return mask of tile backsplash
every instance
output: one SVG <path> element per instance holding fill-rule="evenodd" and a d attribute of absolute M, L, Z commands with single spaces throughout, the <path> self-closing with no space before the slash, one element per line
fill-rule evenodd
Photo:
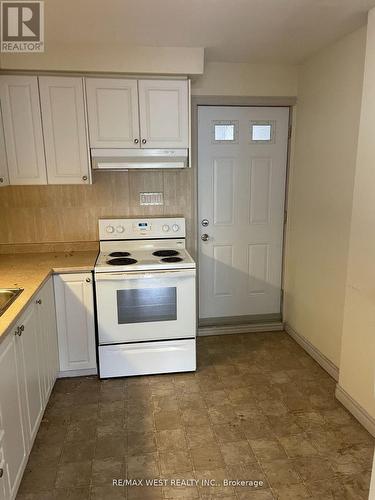
<path fill-rule="evenodd" d="M 6 187 L 0 190 L 0 208 L 1 212 L 0 231 L 0 244 L 37 243 L 91 241 L 98 241 L 97 221 L 99 217 L 122 216 L 128 217 L 147 216 L 184 216 L 187 220 L 187 230 L 191 235 L 191 228 L 193 208 L 192 188 L 193 174 L 191 169 L 177 171 L 173 170 L 113 172 L 94 173 L 93 184 L 89 186 L 73 185 L 17 186 Z M 154 206 L 140 205 L 140 192 L 163 192 L 164 204 Z"/>

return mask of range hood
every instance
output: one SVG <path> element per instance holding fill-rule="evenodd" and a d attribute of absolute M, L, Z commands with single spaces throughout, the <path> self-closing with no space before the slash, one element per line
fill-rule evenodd
<path fill-rule="evenodd" d="M 160 169 L 171 168 L 178 169 L 188 167 L 188 149 L 116 149 L 94 148 L 91 150 L 92 166 L 93 170 L 102 171 L 117 171 L 133 169 Z"/>

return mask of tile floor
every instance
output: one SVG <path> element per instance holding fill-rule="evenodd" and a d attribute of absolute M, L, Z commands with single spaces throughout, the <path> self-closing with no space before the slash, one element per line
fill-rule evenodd
<path fill-rule="evenodd" d="M 204 499 L 238 500 L 299 499 L 367 499 L 370 477 L 374 440 L 334 398 L 334 381 L 285 333 L 276 332 L 200 338 L 198 342 L 198 369 L 196 373 L 154 376 L 100 381 L 96 377 L 58 380 L 56 384 L 37 437 L 18 495 L 18 500 L 77 499 Z M 112 486 L 112 480 L 126 478 L 199 479 L 198 486 Z M 263 481 L 263 487 L 239 486 L 223 486 L 223 479 Z M 201 480 L 214 480 L 217 484 L 204 486 Z"/>

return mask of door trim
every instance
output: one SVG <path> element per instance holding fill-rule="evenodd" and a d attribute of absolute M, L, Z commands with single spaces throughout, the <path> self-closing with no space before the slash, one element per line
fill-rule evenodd
<path fill-rule="evenodd" d="M 193 170 L 193 190 L 192 231 L 195 236 L 193 240 L 193 255 L 195 258 L 197 267 L 196 288 L 196 314 L 198 327 L 201 331 L 201 326 L 199 322 L 199 253 L 198 249 L 199 239 L 198 208 L 198 110 L 199 106 L 223 106 L 236 107 L 240 106 L 249 107 L 289 107 L 289 128 L 291 129 L 297 101 L 297 96 L 253 96 L 191 95 L 191 154 L 190 163 Z M 291 147 L 292 141 L 289 133 L 288 139 L 285 190 L 285 211 L 288 207 L 291 157 Z M 281 289 L 283 293 L 285 281 L 285 266 L 286 230 L 287 224 L 284 222 L 283 235 L 282 268 Z M 281 323 L 283 320 L 283 299 L 281 302 Z M 200 331 L 199 335 L 203 335 Z"/>

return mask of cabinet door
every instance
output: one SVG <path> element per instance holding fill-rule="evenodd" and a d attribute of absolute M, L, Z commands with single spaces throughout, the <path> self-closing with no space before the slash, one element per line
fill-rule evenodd
<path fill-rule="evenodd" d="M 5 143 L 3 124 L 2 113 L 0 107 L 0 187 L 4 186 L 9 184 L 9 180 L 8 167 Z"/>
<path fill-rule="evenodd" d="M 5 459 L 4 478 L 7 483 L 3 488 L 10 493 L 10 497 L 14 498 L 17 489 L 20 481 L 27 458 L 27 443 L 26 434 L 23 421 L 22 409 L 23 393 L 21 389 L 21 382 L 19 368 L 17 364 L 17 358 L 16 339 L 12 330 L 0 346 L 0 433 L 4 432 L 4 436 L 2 442 L 4 449 Z"/>
<path fill-rule="evenodd" d="M 138 85 L 140 117 L 141 143 L 141 148 L 189 148 L 189 123 L 188 100 L 188 82 L 175 80 L 139 80 Z"/>
<path fill-rule="evenodd" d="M 31 76 L 0 76 L 0 95 L 3 119 L 6 149 L 7 153 L 10 184 L 46 184 L 47 180 L 42 131 L 40 106 L 37 77 Z"/>
<path fill-rule="evenodd" d="M 21 335 L 16 337 L 17 355 L 19 361 L 21 380 L 21 387 L 23 390 L 24 410 L 26 425 L 26 432 L 29 443 L 32 443 L 36 435 L 43 412 L 44 407 L 42 393 L 41 370 L 41 356 L 39 351 L 40 345 L 36 310 L 34 304 L 31 304 L 20 319 L 19 323 L 21 331 Z"/>
<path fill-rule="evenodd" d="M 87 138 L 87 129 L 83 82 L 83 78 L 57 77 L 39 77 L 40 96 L 41 104 L 44 140 L 47 166 L 47 176 L 49 184 L 88 184 L 90 180 L 90 165 Z"/>
<path fill-rule="evenodd" d="M 40 364 L 40 371 L 42 388 L 43 402 L 45 405 L 47 403 L 49 396 L 55 382 L 58 369 L 58 357 L 56 319 L 53 282 L 51 277 L 40 291 L 36 299 L 36 305 L 39 340 Z"/>
<path fill-rule="evenodd" d="M 4 431 L 3 431 L 1 432 L 0 433 L 0 475 L 1 473 L 0 482 L 0 500 L 7 500 L 10 496 L 8 490 L 9 481 L 8 476 L 5 460 L 4 448 L 2 444 Z"/>
<path fill-rule="evenodd" d="M 79 274 L 63 274 L 54 276 L 59 354 L 61 372 L 81 370 L 96 369 L 95 325 L 94 318 L 93 287 L 91 273 L 81 273 Z"/>
<path fill-rule="evenodd" d="M 137 80 L 125 79 L 86 78 L 86 86 L 88 113 L 90 144 L 90 148 L 139 148 L 140 141 L 139 134 L 138 101 Z"/>

